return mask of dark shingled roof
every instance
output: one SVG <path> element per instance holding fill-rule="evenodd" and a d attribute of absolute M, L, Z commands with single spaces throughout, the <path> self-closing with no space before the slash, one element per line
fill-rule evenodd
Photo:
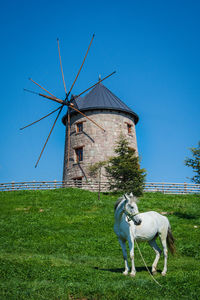
<path fill-rule="evenodd" d="M 136 125 L 139 119 L 138 115 L 134 112 L 123 102 L 101 83 L 99 83 L 87 94 L 83 97 L 79 97 L 74 99 L 72 102 L 76 108 L 80 110 L 82 112 L 90 110 L 102 109 L 105 110 L 112 110 L 125 112 L 131 115 L 134 119 Z M 70 114 L 72 114 L 76 113 L 75 111 L 71 110 Z M 65 118 L 64 116 L 63 123 L 65 123 Z"/>

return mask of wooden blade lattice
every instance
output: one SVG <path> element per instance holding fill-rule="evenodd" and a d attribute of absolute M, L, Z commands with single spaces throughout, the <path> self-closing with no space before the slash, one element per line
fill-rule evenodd
<path fill-rule="evenodd" d="M 60 67 L 61 67 L 62 78 L 63 82 L 66 95 L 67 97 L 67 91 L 65 82 L 63 69 L 62 64 L 60 51 L 59 40 L 57 37 L 58 50 L 59 54 Z"/>
<path fill-rule="evenodd" d="M 50 95 L 55 98 L 57 98 L 55 96 L 46 89 L 32 79 L 30 78 L 28 79 L 31 81 L 45 91 Z"/>
<path fill-rule="evenodd" d="M 85 93 L 97 85 L 111 76 L 117 72 L 115 71 L 113 72 L 107 76 L 100 80 L 96 83 L 82 92 L 80 94 L 75 96 L 74 99 L 78 98 L 79 97 L 83 94 Z"/>
<path fill-rule="evenodd" d="M 81 66 L 73 83 L 71 87 L 68 96 L 70 94 L 77 79 L 83 66 L 87 56 L 92 43 L 95 35 L 93 34 L 92 38 L 89 45 L 85 56 Z"/>
<path fill-rule="evenodd" d="M 58 107 L 58 108 L 54 110 L 48 114 L 38 120 L 35 121 L 19 129 L 22 130 L 35 124 L 39 122 L 45 118 L 46 118 L 60 109 L 62 107 Z"/>
<path fill-rule="evenodd" d="M 60 114 L 64 106 L 62 106 L 59 111 L 57 116 L 55 120 L 48 136 L 44 145 L 37 161 L 35 167 L 36 168 L 44 151 L 45 148 L 50 137 L 54 128 Z"/>
<path fill-rule="evenodd" d="M 34 79 L 29 78 L 29 80 L 49 94 L 50 96 L 25 89 L 25 91 L 27 91 L 38 95 L 42 97 L 56 102 L 63 105 L 53 111 L 38 120 L 35 121 L 30 124 L 19 129 L 22 130 L 28 127 L 33 125 L 54 113 L 59 110 L 59 111 L 53 124 L 40 154 L 36 163 L 35 167 L 37 167 L 42 155 L 51 135 L 54 128 L 62 110 L 65 105 L 68 106 L 67 120 L 68 132 L 68 152 L 67 167 L 69 167 L 70 151 L 70 130 L 71 132 L 70 123 L 70 109 L 74 110 L 82 115 L 98 127 L 105 132 L 105 129 L 97 123 L 94 120 L 87 116 L 78 109 L 74 107 L 73 103 L 70 102 L 72 101 L 68 101 L 68 98 L 76 82 L 84 64 L 92 43 L 94 38 L 94 33 L 93 35 L 84 58 L 80 68 L 72 85 L 68 93 L 67 92 L 62 64 L 60 50 L 59 39 L 57 39 L 58 48 L 60 65 L 61 69 L 62 77 L 63 82 L 66 95 L 65 101 L 58 98 L 42 86 L 33 80 Z M 94 87 L 98 84 L 106 79 L 115 73 L 115 71 L 111 73 L 111 74 L 100 80 L 95 84 L 88 88 L 78 95 L 71 99 L 75 99 L 79 97 Z"/>

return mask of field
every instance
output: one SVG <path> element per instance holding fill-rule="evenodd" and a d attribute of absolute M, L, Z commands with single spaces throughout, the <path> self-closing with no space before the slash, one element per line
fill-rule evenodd
<path fill-rule="evenodd" d="M 158 286 L 152 279 L 145 268 L 137 249 L 135 249 L 135 262 L 137 273 L 135 278 L 121 275 L 124 267 L 121 249 L 113 231 L 113 206 L 118 197 L 117 195 L 102 194 L 99 202 L 96 193 L 74 189 L 61 189 L 48 191 L 34 191 L 0 192 L 1 223 L 0 230 L 0 299 L 64 299 L 173 299 L 200 299 L 200 196 L 194 195 L 164 195 L 160 193 L 147 193 L 140 199 L 139 208 L 141 212 L 152 210 L 159 212 L 166 212 L 171 224 L 173 233 L 176 239 L 176 245 L 177 251 L 175 256 L 169 254 L 168 265 L 168 272 L 165 278 L 160 275 L 163 265 L 163 255 L 158 266 L 158 273 L 155 277 L 162 287 Z M 151 267 L 154 257 L 154 253 L 147 243 L 140 243 L 140 248 L 148 266 Z"/>

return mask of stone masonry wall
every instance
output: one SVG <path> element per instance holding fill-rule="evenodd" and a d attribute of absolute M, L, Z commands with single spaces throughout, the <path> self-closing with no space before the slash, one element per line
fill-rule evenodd
<path fill-rule="evenodd" d="M 114 155 L 114 148 L 121 132 L 124 134 L 128 140 L 131 147 L 137 151 L 137 146 L 135 126 L 133 117 L 129 113 L 107 110 L 97 110 L 93 111 L 88 111 L 84 113 L 105 129 L 105 132 L 80 114 L 73 114 L 71 117 L 70 148 L 70 153 L 69 168 L 67 168 L 68 148 L 68 134 L 67 125 L 66 127 L 65 150 L 64 159 L 63 180 L 69 180 L 81 177 L 85 179 L 91 179 L 88 173 L 89 166 L 97 162 L 107 160 L 109 157 Z M 83 161 L 77 164 L 76 160 L 75 149 L 79 147 L 83 147 Z M 77 134 L 76 125 L 79 122 L 83 122 L 83 132 Z M 128 133 L 127 123 L 131 125 L 131 133 Z M 103 174 L 102 181 L 106 180 Z"/>

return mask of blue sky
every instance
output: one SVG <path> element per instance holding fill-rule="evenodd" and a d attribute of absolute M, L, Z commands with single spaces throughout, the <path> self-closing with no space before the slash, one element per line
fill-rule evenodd
<path fill-rule="evenodd" d="M 97 81 L 99 73 L 103 77 L 115 70 L 116 74 L 106 81 L 105 85 L 139 115 L 140 119 L 136 127 L 139 152 L 142 160 L 142 165 L 147 171 L 147 181 L 164 182 L 191 182 L 188 178 L 192 176 L 192 170 L 184 166 L 184 159 L 190 155 L 189 147 L 195 147 L 200 139 L 200 17 L 200 1 L 109 1 L 31 1 L 1 1 L 0 20 L 0 34 L 1 38 L 0 57 L 1 112 L 0 123 L 0 182 L 42 180 L 62 180 L 65 130 L 60 118 L 36 170 L 34 166 L 55 117 L 51 117 L 21 132 L 19 128 L 41 117 L 57 107 L 56 103 L 44 99 L 38 96 L 24 92 L 23 88 L 41 91 L 28 80 L 29 76 L 44 86 L 58 97 L 64 98 L 64 90 L 61 76 L 56 39 L 59 37 L 66 84 L 69 89 L 81 64 L 93 33 L 95 37 L 84 67 L 73 90 L 76 95 Z"/>

